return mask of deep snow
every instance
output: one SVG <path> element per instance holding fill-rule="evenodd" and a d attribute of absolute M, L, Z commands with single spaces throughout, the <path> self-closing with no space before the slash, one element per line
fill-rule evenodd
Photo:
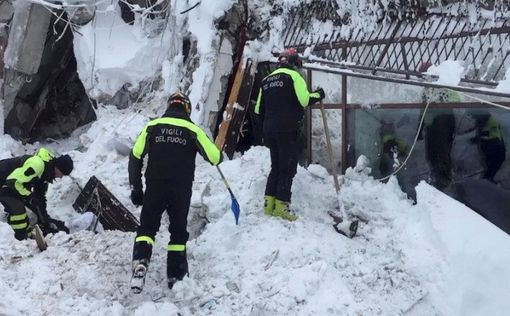
<path fill-rule="evenodd" d="M 506 263 L 510 257 L 508 236 L 467 208 L 424 183 L 418 186 L 418 204 L 413 206 L 400 190 L 393 177 L 386 185 L 374 180 L 363 171 L 357 172 L 351 169 L 345 177 L 340 198 L 347 211 L 364 219 L 357 238 L 350 240 L 334 232 L 326 211 L 336 208 L 336 201 L 333 181 L 324 168 L 318 165 L 298 169 L 293 188 L 293 204 L 300 218 L 295 224 L 264 216 L 262 210 L 262 197 L 269 166 L 268 149 L 255 146 L 244 155 L 221 165 L 239 201 L 242 211 L 240 225 L 236 226 L 230 210 L 230 198 L 215 169 L 199 157 L 192 203 L 195 209 L 206 210 L 210 222 L 200 236 L 188 243 L 190 276 L 170 290 L 166 289 L 165 248 L 168 238 L 165 220 L 158 236 L 145 291 L 137 296 L 129 292 L 130 253 L 134 234 L 108 231 L 96 235 L 88 231 L 77 231 L 70 235 L 59 234 L 48 237 L 49 249 L 39 254 L 33 240 L 17 242 L 8 224 L 0 222 L 0 266 L 3 273 L 0 284 L 4 297 L 0 304 L 0 312 L 8 315 L 27 314 L 114 315 L 172 315 L 178 312 L 185 315 L 308 315 L 312 314 L 363 315 L 502 315 L 509 305 L 504 293 L 510 277 Z M 94 173 L 135 215 L 140 213 L 128 199 L 127 158 L 111 149 L 112 129 L 116 129 L 120 138 L 133 136 L 143 125 L 143 115 L 137 116 L 124 126 L 121 122 L 129 113 L 105 106 L 98 113 L 99 119 L 82 135 L 48 146 L 62 152 L 74 147 L 84 149 L 69 151 L 77 163 L 73 175 L 82 184 Z M 80 215 L 73 211 L 71 205 L 79 191 L 71 179 L 66 178 L 49 186 L 49 209 L 52 216 L 65 220 L 69 224 L 80 220 Z M 10 152 L 20 153 L 24 147 L 2 135 L 1 158 L 8 157 Z"/>
<path fill-rule="evenodd" d="M 209 221 L 202 234 L 188 243 L 190 275 L 169 291 L 166 286 L 166 245 L 168 238 L 166 217 L 158 234 L 145 290 L 141 295 L 133 295 L 129 290 L 131 250 L 134 234 L 109 231 L 96 234 L 82 229 L 92 218 L 74 212 L 71 206 L 79 192 L 78 185 L 69 176 L 50 185 L 48 210 L 52 216 L 64 220 L 72 229 L 72 233 L 48 236 L 49 250 L 39 253 L 33 240 L 17 242 L 5 221 L 0 222 L 0 293 L 0 315 L 369 315 L 505 315 L 510 306 L 506 295 L 510 277 L 510 240 L 508 236 L 466 207 L 424 183 L 417 187 L 418 204 L 413 205 L 400 190 L 394 177 L 385 184 L 372 179 L 365 168 L 349 169 L 343 181 L 340 199 L 347 213 L 362 218 L 358 237 L 351 240 L 336 233 L 326 212 L 335 208 L 338 202 L 331 177 L 322 166 L 299 167 L 293 186 L 293 206 L 300 218 L 292 223 L 264 216 L 262 210 L 262 198 L 269 168 L 269 154 L 266 148 L 254 147 L 245 154 L 220 164 L 241 206 L 240 225 L 236 226 L 230 210 L 230 198 L 216 170 L 199 157 L 192 197 L 192 213 L 206 215 Z M 87 27 L 96 29 L 95 48 L 92 29 L 84 29 L 82 38 L 74 40 L 80 74 L 90 94 L 113 92 L 124 84 L 123 78 L 135 86 L 160 71 L 158 64 L 163 63 L 163 88 L 155 92 L 153 101 L 122 110 L 101 104 L 97 111 L 98 120 L 78 130 L 68 139 L 51 143 L 23 145 L 6 135 L 0 135 L 0 159 L 33 152 L 42 145 L 61 153 L 69 153 L 75 160 L 74 180 L 83 187 L 90 176 L 95 175 L 138 217 L 140 211 L 129 200 L 127 157 L 119 153 L 125 144 L 130 145 L 149 118 L 161 114 L 164 109 L 161 100 L 178 86 L 177 75 L 182 65 L 175 47 L 161 45 L 161 38 L 176 38 L 171 34 L 164 34 L 159 38 L 145 39 L 140 25 L 128 26 L 105 20 L 101 15 L 119 14 L 110 7 L 98 13 L 97 21 Z M 215 34 L 211 31 L 212 19 L 228 8 L 231 1 L 210 1 L 185 21 L 178 17 L 172 23 L 182 28 L 193 25 L 190 31 L 199 39 L 203 62 L 214 52 Z M 204 62 L 194 78 L 190 97 L 198 103 L 208 91 L 213 63 Z M 252 49 L 262 55 L 270 51 L 272 43 L 253 43 Z M 116 37 L 115 59 L 103 45 L 111 37 Z M 199 123 L 204 120 L 204 110 L 194 116 Z M 146 54 L 152 56 L 149 63 L 140 62 Z M 170 55 L 154 55 L 161 48 Z M 260 0 L 257 7 L 267 9 Z M 89 59 L 95 49 L 95 61 Z M 136 51 L 127 48 L 136 45 Z"/>

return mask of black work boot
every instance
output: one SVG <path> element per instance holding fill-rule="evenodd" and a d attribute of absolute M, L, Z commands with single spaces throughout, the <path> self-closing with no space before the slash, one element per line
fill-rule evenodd
<path fill-rule="evenodd" d="M 138 294 L 142 292 L 145 282 L 146 274 L 148 269 L 149 263 L 150 262 L 146 259 L 143 259 L 139 260 L 133 260 L 132 265 L 132 275 L 131 279 L 130 284 L 131 289 L 134 294 Z"/>
<path fill-rule="evenodd" d="M 176 282 L 182 280 L 188 273 L 188 264 L 187 260 L 186 249 L 181 251 L 168 251 L 167 263 L 167 267 L 168 287 L 171 289 Z"/>
<path fill-rule="evenodd" d="M 136 237 L 133 249 L 132 272 L 132 276 L 130 284 L 131 289 L 133 293 L 138 294 L 142 292 L 145 283 L 145 279 L 149 265 L 152 252 L 152 244 L 149 242 L 154 240 L 152 239 L 148 239 L 139 240 L 142 238 Z"/>

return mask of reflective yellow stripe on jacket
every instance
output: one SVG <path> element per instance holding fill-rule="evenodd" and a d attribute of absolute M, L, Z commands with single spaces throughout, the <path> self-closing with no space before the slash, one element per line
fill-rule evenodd
<path fill-rule="evenodd" d="M 42 159 L 43 161 L 48 162 L 54 158 L 54 154 L 49 150 L 45 148 L 41 148 L 37 151 L 36 155 Z"/>
<path fill-rule="evenodd" d="M 491 139 L 502 139 L 502 135 L 500 125 L 495 119 L 491 116 L 488 120 L 484 127 L 483 126 L 482 132 L 484 132 L 489 136 L 483 136 L 480 138 Z"/>
<path fill-rule="evenodd" d="M 44 171 L 45 166 L 42 158 L 38 156 L 33 156 L 28 158 L 21 167 L 17 168 L 9 174 L 6 180 L 14 180 L 14 185 L 19 194 L 23 196 L 28 196 L 32 193 L 24 186 L 28 183 L 37 177 L 41 177 Z"/>
<path fill-rule="evenodd" d="M 201 128 L 191 122 L 183 119 L 167 117 L 163 117 L 151 121 L 147 124 L 138 137 L 132 150 L 134 158 L 141 159 L 146 147 L 147 135 L 147 131 L 148 127 L 153 126 L 159 124 L 166 124 L 185 128 L 196 134 L 197 140 L 207 156 L 207 159 L 214 165 L 220 164 L 221 153 L 215 145 Z"/>
<path fill-rule="evenodd" d="M 315 98 L 320 98 L 320 94 L 317 92 L 310 93 L 307 86 L 306 82 L 299 72 L 295 70 L 287 68 L 279 68 L 270 73 L 266 78 L 273 75 L 278 74 L 285 74 L 289 75 L 292 79 L 295 93 L 297 98 L 299 102 L 302 107 L 307 107 L 309 104 L 311 96 Z M 255 109 L 255 113 L 258 114 L 260 113 L 260 106 L 262 95 L 262 89 L 260 89 L 259 92 Z"/>

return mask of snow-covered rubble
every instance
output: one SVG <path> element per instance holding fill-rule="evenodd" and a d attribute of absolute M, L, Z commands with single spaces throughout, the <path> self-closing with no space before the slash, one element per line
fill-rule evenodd
<path fill-rule="evenodd" d="M 160 115 L 165 108 L 159 101 L 179 84 L 172 77 L 182 65 L 171 57 L 164 62 L 164 89 L 155 92 L 153 101 L 122 109 L 99 104 L 96 121 L 82 128 L 65 140 L 41 144 L 24 145 L 0 134 L 0 159 L 33 152 L 42 144 L 60 153 L 69 153 L 75 161 L 74 180 L 67 176 L 49 186 L 49 214 L 73 226 L 70 236 L 62 233 L 48 236 L 49 249 L 39 253 L 33 240 L 15 241 L 11 228 L 4 221 L 0 222 L 0 293 L 0 314 L 13 315 L 344 315 L 505 315 L 510 305 L 505 296 L 510 279 L 510 240 L 507 235 L 466 207 L 424 183 L 417 186 L 418 202 L 415 206 L 399 188 L 395 177 L 384 183 L 374 180 L 365 168 L 349 169 L 343 178 L 340 196 L 336 196 L 332 179 L 323 166 L 299 167 L 293 185 L 293 207 L 300 219 L 294 223 L 262 215 L 264 188 L 270 166 L 268 149 L 255 146 L 243 155 L 220 164 L 241 206 L 240 225 L 235 225 L 230 209 L 230 197 L 216 170 L 198 156 L 191 208 L 206 216 L 209 224 L 199 223 L 196 232 L 203 231 L 188 243 L 190 275 L 169 290 L 166 284 L 166 251 L 168 218 L 164 218 L 156 243 L 144 293 L 134 296 L 129 289 L 133 233 L 106 231 L 97 234 L 81 229 L 93 218 L 77 214 L 71 205 L 90 176 L 96 175 L 114 195 L 138 217 L 140 211 L 130 203 L 125 147 L 130 145 L 149 118 Z M 154 51 L 170 49 L 166 43 L 137 37 L 140 25 L 116 27 L 118 21 L 113 21 L 111 30 L 96 29 L 96 46 L 109 37 L 108 32 L 126 29 L 127 38 L 115 38 L 117 56 L 111 56 L 107 47 L 93 47 L 93 23 L 82 31 L 83 39 L 75 39 L 81 77 L 95 91 L 114 91 L 126 78 L 136 83 L 152 75 L 161 61 Z M 338 197 L 348 214 L 361 218 L 358 237 L 351 240 L 335 232 L 327 212 L 337 207 Z M 228 9 L 232 1 L 211 2 L 189 16 L 193 34 L 198 37 L 205 28 L 210 28 L 219 11 Z M 190 93 L 195 101 L 201 98 L 203 83 L 213 67 L 205 62 Z M 199 46 L 206 59 L 215 34 L 208 31 Z M 145 54 L 153 56 L 145 64 L 138 58 Z M 90 61 L 93 52 L 96 56 L 94 70 Z M 258 47 L 259 52 L 269 52 L 269 47 Z M 256 7 L 268 7 L 261 1 L 256 1 Z M 141 55 L 126 48 L 136 46 Z M 114 13 L 109 9 L 97 15 L 106 14 Z"/>
<path fill-rule="evenodd" d="M 193 196 L 194 204 L 202 202 L 210 222 L 202 234 L 188 243 L 190 275 L 169 291 L 166 286 L 166 245 L 168 238 L 165 219 L 158 236 L 145 290 L 140 296 L 132 295 L 129 289 L 131 246 L 135 234 L 108 231 L 97 234 L 87 231 L 48 236 L 48 251 L 39 253 L 33 240 L 17 242 L 8 224 L 0 222 L 0 268 L 3 273 L 0 283 L 0 291 L 6 293 L 0 305 L 3 314 L 136 315 L 301 315 L 317 314 L 322 315 L 480 315 L 477 311 L 491 311 L 495 316 L 507 303 L 502 292 L 510 274 L 503 263 L 509 259 L 509 237 L 462 205 L 423 183 L 418 188 L 418 204 L 413 206 L 400 190 L 394 177 L 386 184 L 373 180 L 364 170 L 349 170 L 344 178 L 340 198 L 348 213 L 362 218 L 358 237 L 351 240 L 336 233 L 326 212 L 335 208 L 337 202 L 332 179 L 323 167 L 313 164 L 307 169 L 299 167 L 293 186 L 293 205 L 301 219 L 294 223 L 263 216 L 262 199 L 266 177 L 269 171 L 269 154 L 266 148 L 254 147 L 244 155 L 221 165 L 241 206 L 241 224 L 236 226 L 230 210 L 230 198 L 216 170 L 199 157 Z M 98 121 L 79 137 L 81 151 L 71 151 L 77 167 L 74 177 L 83 182 L 95 173 L 135 214 L 139 213 L 129 201 L 127 179 L 127 158 L 105 147 L 112 130 L 124 116 L 123 111 L 108 107 L 101 110 Z M 71 204 L 78 193 L 69 178 L 50 185 L 50 214 L 69 223 L 80 216 L 72 210 Z M 137 116 L 125 128 L 117 129 L 118 135 L 128 137 L 144 124 Z M 76 146 L 76 138 L 53 144 L 56 151 Z M 8 157 L 10 142 L 8 136 L 1 136 L 2 157 Z"/>

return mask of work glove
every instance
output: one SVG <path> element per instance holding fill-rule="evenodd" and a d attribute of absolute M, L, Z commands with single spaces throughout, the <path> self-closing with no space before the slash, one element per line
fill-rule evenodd
<path fill-rule="evenodd" d="M 319 88 L 313 92 L 319 93 L 320 97 L 320 100 L 323 100 L 325 97 L 325 93 L 323 89 L 322 88 Z"/>
<path fill-rule="evenodd" d="M 46 210 L 46 203 L 39 197 L 31 195 L 28 199 L 26 203 L 26 206 L 34 212 L 37 217 L 38 222 L 44 224 L 48 223 L 49 219 L 50 221 L 50 217 L 48 214 Z"/>
<path fill-rule="evenodd" d="M 130 198 L 132 202 L 135 206 L 139 206 L 143 205 L 143 199 L 144 195 L 143 190 L 132 190 L 131 193 Z"/>
<path fill-rule="evenodd" d="M 66 227 L 64 222 L 48 217 L 47 221 L 46 223 L 42 223 L 41 222 L 40 227 L 42 231 L 45 236 L 50 233 L 58 233 L 56 232 L 62 231 L 68 234 L 69 234 L 69 229 Z"/>

